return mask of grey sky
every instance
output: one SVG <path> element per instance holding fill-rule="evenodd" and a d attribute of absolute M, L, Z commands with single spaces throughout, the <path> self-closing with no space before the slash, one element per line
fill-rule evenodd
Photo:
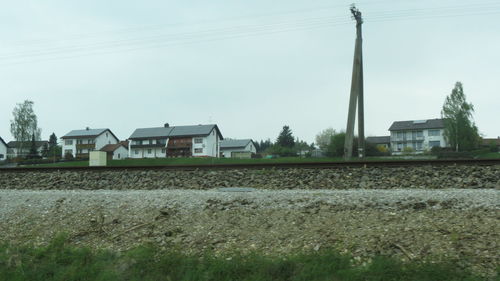
<path fill-rule="evenodd" d="M 275 140 L 283 125 L 289 125 L 296 136 L 311 143 L 318 132 L 328 127 L 340 130 L 345 128 L 354 47 L 355 27 L 348 10 L 349 1 L 300 1 L 296 0 L 256 1 L 29 1 L 3 1 L 0 13 L 0 105 L 0 136 L 6 140 L 12 140 L 9 128 L 14 106 L 26 99 L 33 100 L 44 140 L 53 132 L 59 137 L 71 130 L 87 127 L 109 128 L 121 139 L 128 138 L 135 128 L 159 126 L 166 122 L 175 125 L 217 123 L 225 137 Z M 364 18 L 365 135 L 387 135 L 392 121 L 438 118 L 445 98 L 451 91 L 456 81 L 462 81 L 467 98 L 475 107 L 475 120 L 481 133 L 488 137 L 499 137 L 500 98 L 497 85 L 500 43 L 500 1 L 479 0 L 435 1 L 399 1 L 357 1 Z"/>

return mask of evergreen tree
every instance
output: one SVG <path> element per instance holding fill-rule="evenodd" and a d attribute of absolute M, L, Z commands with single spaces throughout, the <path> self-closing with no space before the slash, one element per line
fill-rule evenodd
<path fill-rule="evenodd" d="M 444 132 L 444 136 L 449 146 L 453 147 L 457 151 L 471 150 L 477 147 L 479 142 L 479 138 L 478 129 L 472 120 L 472 115 L 474 111 L 473 105 L 471 103 L 467 103 L 462 84 L 461 82 L 457 82 L 451 94 L 447 96 L 441 112 L 445 127 Z"/>
<path fill-rule="evenodd" d="M 261 140 L 259 144 L 259 149 L 261 149 L 257 152 L 264 152 L 270 148 L 268 147 L 271 147 L 273 145 L 270 139 L 268 139 L 265 141 Z"/>
<path fill-rule="evenodd" d="M 295 144 L 294 137 L 293 137 L 291 129 L 290 130 L 289 126 L 285 125 L 279 135 L 276 142 L 276 145 L 278 145 L 282 147 L 291 148 L 293 148 Z"/>
<path fill-rule="evenodd" d="M 56 133 L 52 133 L 49 138 L 49 149 L 51 150 L 57 146 L 57 138 L 55 134 Z"/>

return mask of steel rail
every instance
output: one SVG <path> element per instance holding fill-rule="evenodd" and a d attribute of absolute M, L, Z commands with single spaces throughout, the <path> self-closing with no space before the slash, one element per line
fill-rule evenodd
<path fill-rule="evenodd" d="M 124 166 L 82 167 L 22 167 L 0 168 L 0 173 L 5 172 L 22 172 L 53 171 L 99 171 L 122 170 L 186 170 L 229 169 L 279 169 L 300 168 L 321 169 L 351 167 L 400 167 L 423 166 L 439 166 L 462 165 L 489 166 L 496 165 L 500 165 L 500 159 L 438 159 L 434 160 L 404 160 L 382 161 L 372 161 L 324 162 L 313 162 L 305 163 L 301 162 L 281 163 L 255 163 L 247 164 L 243 163 L 237 164 L 212 164 L 190 165 L 146 165 Z"/>

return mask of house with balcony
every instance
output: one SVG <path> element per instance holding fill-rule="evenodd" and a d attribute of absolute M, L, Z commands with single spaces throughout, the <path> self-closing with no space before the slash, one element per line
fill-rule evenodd
<path fill-rule="evenodd" d="M 88 127 L 82 130 L 73 130 L 61 137 L 62 141 L 62 157 L 65 157 L 65 155 L 70 154 L 74 157 L 81 158 L 89 158 L 89 151 L 99 150 L 106 145 L 111 144 L 117 144 L 119 140 L 112 132 L 110 129 L 92 129 Z"/>
<path fill-rule="evenodd" d="M 220 144 L 220 152 L 222 157 L 229 158 L 250 158 L 256 153 L 256 149 L 255 144 L 252 139 L 223 139 Z"/>
<path fill-rule="evenodd" d="M 444 119 L 429 119 L 427 120 L 421 120 L 399 121 L 394 122 L 389 129 L 390 133 L 390 138 L 391 150 L 393 154 L 401 154 L 406 150 L 413 151 L 416 153 L 422 153 L 427 150 L 429 150 L 433 147 L 446 147 L 447 145 L 444 135 Z"/>
<path fill-rule="evenodd" d="M 6 160 L 7 156 L 8 147 L 6 142 L 0 137 L 0 161 L 2 161 Z"/>
<path fill-rule="evenodd" d="M 31 149 L 32 143 L 31 141 L 11 141 L 7 143 L 8 150 L 7 148 L 7 154 L 8 156 L 13 158 L 20 157 L 25 157 L 29 154 Z M 40 140 L 42 141 L 35 141 L 35 145 L 38 155 L 41 156 L 43 151 L 44 147 L 48 148 L 48 141 L 44 140 Z"/>
<path fill-rule="evenodd" d="M 167 122 L 163 127 L 141 128 L 136 129 L 129 138 L 129 158 L 154 158 L 177 157 L 219 157 L 220 143 L 223 139 L 220 130 L 216 124 L 204 125 L 170 126 Z"/>

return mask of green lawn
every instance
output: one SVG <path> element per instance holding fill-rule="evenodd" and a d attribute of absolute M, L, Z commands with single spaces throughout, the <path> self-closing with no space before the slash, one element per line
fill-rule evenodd
<path fill-rule="evenodd" d="M 265 159 L 261 158 L 255 159 L 250 159 L 212 158 L 161 158 L 139 159 L 134 159 L 114 160 L 108 161 L 108 166 L 141 166 L 180 165 L 202 165 L 225 164 L 248 164 L 271 163 L 300 163 L 323 162 L 334 162 L 343 161 L 343 158 L 310 158 L 288 157 L 281 157 L 283 158 Z M 79 167 L 88 166 L 88 161 L 74 161 L 70 162 L 62 162 L 47 164 L 30 165 L 29 167 Z"/>
<path fill-rule="evenodd" d="M 281 157 L 269 159 L 264 158 L 248 159 L 216 158 L 159 158 L 137 159 L 112 160 L 108 162 L 108 166 L 164 166 L 185 165 L 202 165 L 225 164 L 254 164 L 267 163 L 271 164 L 276 163 L 303 163 L 326 162 L 344 162 L 343 158 L 339 157 L 333 158 L 311 158 L 289 157 Z M 421 160 L 436 159 L 436 157 L 431 155 L 419 155 L 415 157 L 409 156 L 368 157 L 362 161 L 394 161 L 411 160 L 416 159 Z M 28 165 L 24 167 L 85 167 L 89 165 L 87 161 L 73 161 L 69 162 L 61 162 L 46 164 Z M 478 154 L 476 157 L 480 159 L 500 159 L 500 153 L 489 152 L 487 153 Z M 359 161 L 359 159 L 355 158 L 351 161 Z"/>
<path fill-rule="evenodd" d="M 286 281 L 344 280 L 357 281 L 367 280 L 378 281 L 403 280 L 407 281 L 486 280 L 469 272 L 453 262 L 428 263 L 414 262 L 404 263 L 387 257 L 379 256 L 366 265 L 355 264 L 349 256 L 340 254 L 333 249 L 324 249 L 314 253 L 300 253 L 279 257 L 264 255 L 257 253 L 243 255 L 237 253 L 215 256 L 210 251 L 201 256 L 188 255 L 175 251 L 160 252 L 154 246 L 144 246 L 119 254 L 105 250 L 96 251 L 68 246 L 64 237 L 59 237 L 46 247 L 24 247 L 0 246 L 0 280 L 61 281 L 84 280 L 139 280 L 143 281 L 152 280 L 212 280 L 216 281 L 233 280 L 255 280 L 264 281 L 269 280 Z"/>

